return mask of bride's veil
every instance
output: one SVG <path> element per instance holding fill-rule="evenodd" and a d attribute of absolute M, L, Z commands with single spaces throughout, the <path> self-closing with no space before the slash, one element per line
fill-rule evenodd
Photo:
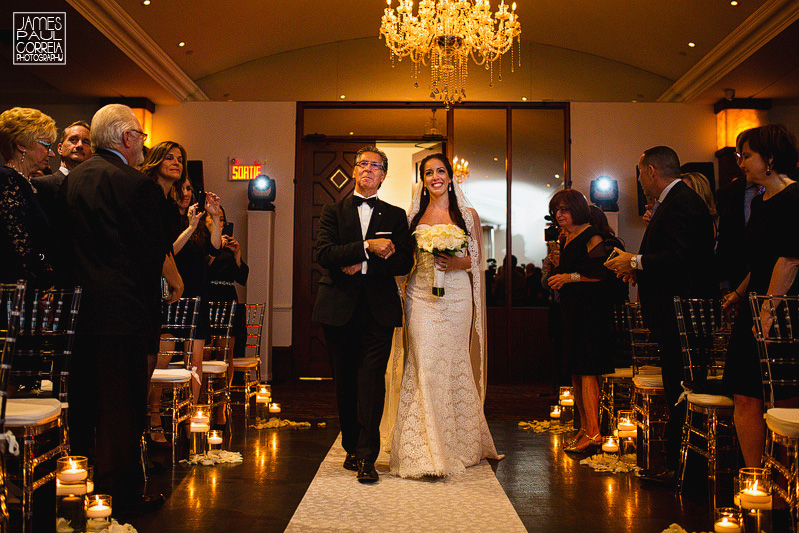
<path fill-rule="evenodd" d="M 483 261 L 482 248 L 482 229 L 475 221 L 472 204 L 467 199 L 458 183 L 452 180 L 452 185 L 469 234 L 467 247 L 471 261 L 470 277 L 472 284 L 473 310 L 470 344 L 470 356 L 474 378 L 481 402 L 485 402 L 486 378 L 486 333 L 485 272 L 482 266 Z M 397 413 L 404 363 L 406 333 L 403 327 L 395 329 L 390 357 L 386 374 L 386 397 L 380 428 L 382 447 L 386 452 L 390 450 Z M 411 204 L 407 214 L 409 225 L 420 209 L 421 197 L 424 183 L 420 181 L 414 185 Z M 404 289 L 406 278 L 398 278 L 399 291 L 404 303 Z"/>

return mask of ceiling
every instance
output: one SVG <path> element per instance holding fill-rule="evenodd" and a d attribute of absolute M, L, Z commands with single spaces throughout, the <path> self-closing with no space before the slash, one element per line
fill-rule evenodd
<path fill-rule="evenodd" d="M 283 1 L 241 0 L 234 4 L 201 0 L 152 0 L 146 7 L 141 0 L 36 0 L 37 12 L 67 12 L 66 66 L 12 66 L 12 8 L 7 2 L 0 9 L 0 60 L 5 64 L 0 81 L 0 98 L 4 102 L 33 104 L 39 101 L 71 103 L 107 97 L 146 97 L 160 105 L 194 100 L 277 101 L 282 100 L 427 101 L 429 92 L 424 71 L 416 89 L 407 60 L 392 66 L 385 43 L 378 38 L 384 0 L 303 0 Z M 492 74 L 472 64 L 466 86 L 468 100 L 507 101 L 648 101 L 712 103 L 723 97 L 725 88 L 735 89 L 737 98 L 772 98 L 776 104 L 799 104 L 799 0 L 739 0 L 735 7 L 727 0 L 651 0 L 647 2 L 566 0 L 516 0 L 522 31 L 521 47 L 503 58 L 502 64 Z"/>

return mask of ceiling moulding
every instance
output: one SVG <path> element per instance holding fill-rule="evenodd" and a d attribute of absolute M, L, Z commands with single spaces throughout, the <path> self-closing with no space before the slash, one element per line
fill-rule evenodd
<path fill-rule="evenodd" d="M 182 102 L 189 101 L 208 101 L 208 97 L 120 6 L 114 0 L 66 0 L 75 9 L 158 83 Z"/>
<path fill-rule="evenodd" d="M 766 2 L 680 78 L 657 99 L 661 102 L 690 102 L 703 93 L 799 18 L 799 0 L 771 0 Z"/>

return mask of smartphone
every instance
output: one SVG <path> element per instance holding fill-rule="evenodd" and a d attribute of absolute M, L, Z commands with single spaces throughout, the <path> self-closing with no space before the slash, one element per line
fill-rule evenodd
<path fill-rule="evenodd" d="M 200 192 L 197 196 L 198 212 L 201 211 L 205 211 L 206 200 L 206 196 L 207 196 L 206 192 Z"/>
<path fill-rule="evenodd" d="M 234 226 L 233 222 L 228 222 L 224 224 L 222 231 L 222 235 L 229 236 L 227 237 L 231 237 L 233 236 L 233 232 Z"/>
<path fill-rule="evenodd" d="M 607 260 L 609 261 L 610 260 L 618 256 L 619 255 L 619 251 L 618 250 L 614 248 L 614 249 L 609 256 Z"/>

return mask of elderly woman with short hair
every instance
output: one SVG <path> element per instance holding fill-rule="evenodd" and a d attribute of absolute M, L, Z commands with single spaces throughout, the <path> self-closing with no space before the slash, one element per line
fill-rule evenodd
<path fill-rule="evenodd" d="M 0 282 L 6 283 L 24 279 L 36 286 L 43 287 L 50 286 L 52 279 L 52 270 L 45 253 L 50 231 L 49 222 L 36 197 L 30 182 L 30 177 L 47 166 L 50 156 L 54 156 L 51 146 L 55 141 L 57 134 L 54 120 L 36 109 L 15 107 L 0 114 L 0 152 L 5 160 L 5 165 L 0 168 L 0 219 L 5 230 L 0 232 Z"/>

